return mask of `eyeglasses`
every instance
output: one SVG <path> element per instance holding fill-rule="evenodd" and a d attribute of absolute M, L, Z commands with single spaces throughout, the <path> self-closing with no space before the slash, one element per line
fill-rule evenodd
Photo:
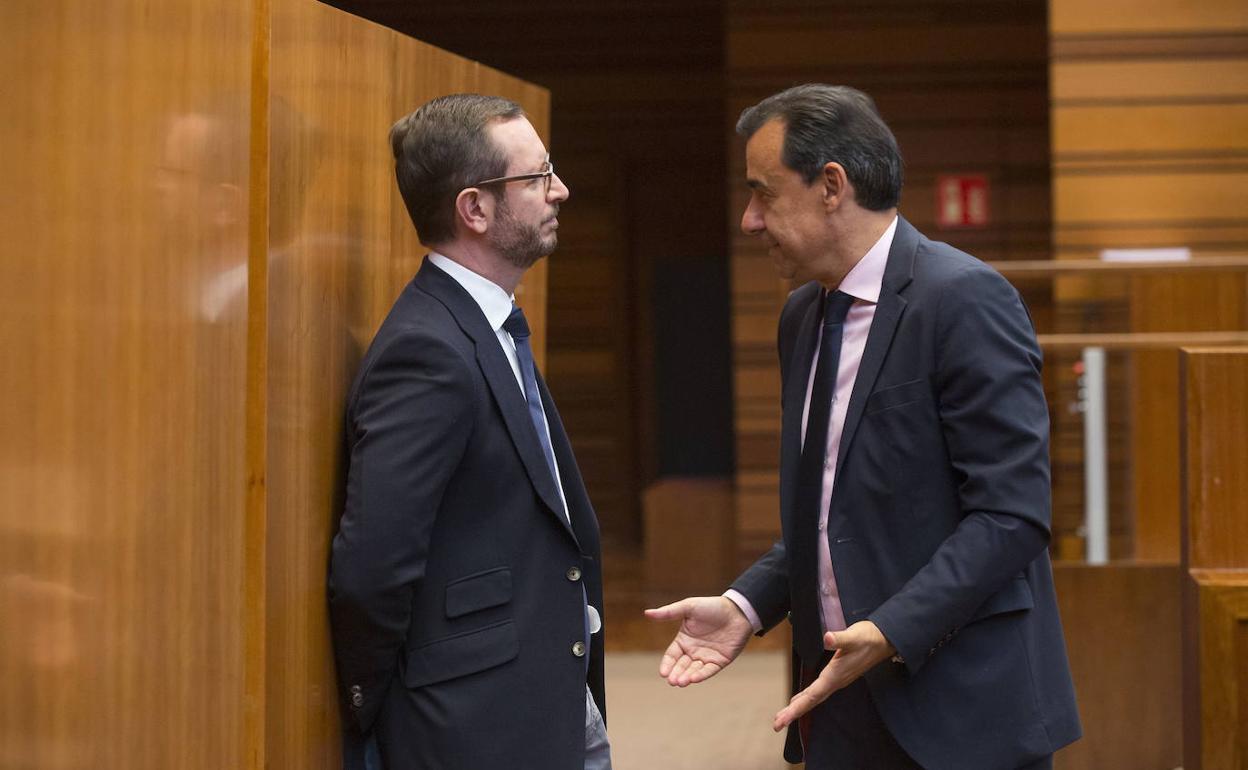
<path fill-rule="evenodd" d="M 496 184 L 517 181 L 525 181 L 537 179 L 544 179 L 545 194 L 549 194 L 554 173 L 553 163 L 548 160 L 543 165 L 543 170 L 537 172 L 508 176 L 500 177 L 484 180 L 471 185 L 469 187 L 478 187 L 490 184 Z"/>

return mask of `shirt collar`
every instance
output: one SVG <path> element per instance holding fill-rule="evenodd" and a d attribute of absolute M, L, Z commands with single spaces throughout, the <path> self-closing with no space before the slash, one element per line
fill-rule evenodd
<path fill-rule="evenodd" d="M 888 257 L 899 219 L 895 217 L 878 240 L 849 272 L 842 281 L 837 289 L 858 299 L 874 303 L 878 303 Z"/>
<path fill-rule="evenodd" d="M 495 283 L 465 267 L 452 259 L 436 252 L 430 252 L 429 261 L 449 275 L 469 293 L 481 309 L 492 329 L 497 333 L 512 312 L 514 298 Z"/>

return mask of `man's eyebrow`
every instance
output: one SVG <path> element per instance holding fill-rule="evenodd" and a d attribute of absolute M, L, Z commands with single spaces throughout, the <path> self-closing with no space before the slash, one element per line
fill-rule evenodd
<path fill-rule="evenodd" d="M 757 191 L 770 192 L 770 188 L 765 183 L 760 180 L 752 178 L 746 178 L 746 185 L 751 189 Z"/>

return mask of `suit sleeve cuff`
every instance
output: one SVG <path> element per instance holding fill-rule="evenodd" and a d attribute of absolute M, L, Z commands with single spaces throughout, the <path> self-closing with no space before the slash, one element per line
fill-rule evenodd
<path fill-rule="evenodd" d="M 763 628 L 760 618 L 751 603 L 746 597 L 736 590 L 730 588 L 721 595 L 733 602 L 741 611 L 750 623 L 754 633 L 758 634 L 762 632 Z"/>

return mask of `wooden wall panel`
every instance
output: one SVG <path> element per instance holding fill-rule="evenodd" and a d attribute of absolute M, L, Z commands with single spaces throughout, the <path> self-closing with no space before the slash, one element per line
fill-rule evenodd
<path fill-rule="evenodd" d="M 1100 770 L 1104 768 L 1146 768 L 1168 770 L 1182 764 L 1180 627 L 1182 576 L 1178 565 L 1116 563 L 1104 566 L 1057 564 L 1053 574 L 1083 729 L 1082 739 L 1057 753 L 1054 766 L 1060 770 Z"/>
<path fill-rule="evenodd" d="M 1050 10 L 1052 31 L 1058 35 L 1079 35 L 1137 33 L 1158 33 L 1170 35 L 1176 33 L 1205 33 L 1226 28 L 1242 28 L 1248 25 L 1248 10 L 1240 0 L 1208 0 L 1198 3 L 1176 2 L 1172 0 L 1103 0 L 1094 4 L 1082 5 L 1059 0 L 1053 3 Z"/>
<path fill-rule="evenodd" d="M 0 766 L 7 768 L 243 768 L 252 747 L 245 737 L 246 665 L 244 650 L 256 561 L 245 549 L 244 451 L 248 316 L 246 303 L 218 302 L 217 286 L 236 279 L 247 288 L 252 3 L 187 0 L 84 3 L 19 1 L 0 4 L 0 233 L 0 346 L 6 358 L 0 370 L 0 676 L 9 694 L 0 703 Z"/>
<path fill-rule="evenodd" d="M 270 216 L 268 262 L 268 334 L 267 529 L 266 762 L 269 767 L 335 768 L 341 765 L 338 737 L 339 711 L 327 622 L 324 590 L 329 544 L 341 510 L 343 404 L 357 363 L 397 292 L 419 265 L 420 250 L 391 254 L 390 236 L 393 176 L 386 131 L 395 118 L 392 96 L 395 37 L 391 32 L 306 0 L 272 0 L 272 42 L 270 76 Z"/>
<path fill-rule="evenodd" d="M 1181 378 L 1184 407 L 1182 433 L 1182 465 L 1184 472 L 1182 507 L 1184 514 L 1184 565 L 1192 569 L 1248 569 L 1248 453 L 1248 410 L 1244 410 L 1244 398 L 1248 390 L 1248 348 L 1185 350 L 1181 355 Z"/>
<path fill-rule="evenodd" d="M 1042 2 L 1001 3 L 972 0 L 938 3 L 911 1 L 890 3 L 729 0 L 727 5 L 726 129 L 729 133 L 729 220 L 731 227 L 737 518 L 739 558 L 748 562 L 779 533 L 776 478 L 779 450 L 779 373 L 775 347 L 776 321 L 790 286 L 777 279 L 771 263 L 755 240 L 739 233 L 738 225 L 749 195 L 744 185 L 743 143 L 730 132 L 741 110 L 773 92 L 804 82 L 843 83 L 869 92 L 897 137 L 907 166 L 900 211 L 930 237 L 946 240 L 986 260 L 1043 259 L 1049 256 L 1050 219 L 1046 4 Z M 992 222 L 982 230 L 939 230 L 935 225 L 935 178 L 942 173 L 983 173 L 990 179 Z M 1041 284 L 1027 295 L 1040 317 L 1047 314 L 1048 284 Z"/>
<path fill-rule="evenodd" d="M 1131 359 L 1130 438 L 1129 450 L 1133 471 L 1134 513 L 1131 545 L 1135 559 L 1166 560 L 1177 556 L 1181 539 L 1178 523 L 1180 499 L 1180 389 L 1176 351 L 1137 352 Z M 1193 276 L 1138 276 L 1132 279 L 1129 303 L 1133 330 L 1141 332 L 1227 330 L 1248 329 L 1248 305 L 1244 271 Z"/>
<path fill-rule="evenodd" d="M 1051 7 L 1054 259 L 1095 258 L 1103 248 L 1190 247 L 1195 256 L 1248 253 L 1248 23 L 1248 8 L 1232 0 L 1195 4 L 1174 0 L 1154 0 L 1145 7 L 1122 0 L 1091 4 L 1070 0 L 1054 0 Z M 1110 503 L 1115 556 L 1172 561 L 1179 557 L 1177 435 L 1179 417 L 1174 353 L 1149 352 L 1136 355 L 1110 371 L 1109 400 L 1116 406 L 1110 431 L 1126 437 L 1110 455 L 1115 482 Z M 1248 282 L 1241 271 L 1216 277 L 1142 277 L 1127 281 L 1058 280 L 1055 291 L 1057 331 L 1226 331 L 1248 329 Z M 1082 449 L 1077 441 L 1055 440 L 1055 445 L 1055 509 L 1075 513 L 1082 507 Z M 1079 415 L 1055 414 L 1056 436 L 1080 436 Z M 1067 367 L 1059 367 L 1060 390 L 1074 384 Z"/>
<path fill-rule="evenodd" d="M 518 98 L 545 134 L 550 100 L 543 90 L 308 0 L 185 0 L 156 4 L 112 0 L 96 5 L 17 2 L 0 9 L 0 63 L 6 96 L 0 114 L 0 162 L 6 183 L 0 217 L 7 238 L 0 250 L 0 338 L 11 365 L 0 368 L 0 430 L 0 678 L 15 691 L 0 707 L 0 765 L 9 769 L 339 767 L 338 710 L 326 624 L 325 579 L 329 541 L 341 507 L 343 396 L 365 346 L 422 255 L 395 189 L 386 133 L 394 119 L 441 92 L 484 89 Z M 545 274 L 538 269 L 523 284 L 538 356 L 543 355 Z"/>
<path fill-rule="evenodd" d="M 424 253 L 395 185 L 387 131 L 395 120 L 433 97 L 466 90 L 497 93 L 520 101 L 542 137 L 548 137 L 549 97 L 547 91 L 312 0 L 272 0 L 272 43 L 269 100 L 271 205 L 268 260 L 268 371 L 266 757 L 267 767 L 339 768 L 338 706 L 325 610 L 325 582 L 329 544 L 341 510 L 343 405 L 360 358 L 395 298 L 419 268 Z M 535 358 L 545 356 L 545 263 L 528 273 L 517 294 L 534 330 Z"/>
<path fill-rule="evenodd" d="M 1182 412 L 1182 516 L 1185 589 L 1183 602 L 1184 682 L 1183 702 L 1184 766 L 1193 770 L 1215 770 L 1248 767 L 1248 614 L 1248 483 L 1248 413 L 1243 408 L 1243 398 L 1248 389 L 1248 348 L 1217 350 L 1186 350 L 1181 354 Z"/>
<path fill-rule="evenodd" d="M 658 606 L 691 595 L 718 595 L 738 574 L 735 556 L 731 479 L 667 478 L 647 488 L 644 501 L 647 530 L 665 535 L 646 538 L 643 567 L 645 600 L 649 606 Z M 697 542 L 696 552 L 690 547 L 693 541 Z"/>

